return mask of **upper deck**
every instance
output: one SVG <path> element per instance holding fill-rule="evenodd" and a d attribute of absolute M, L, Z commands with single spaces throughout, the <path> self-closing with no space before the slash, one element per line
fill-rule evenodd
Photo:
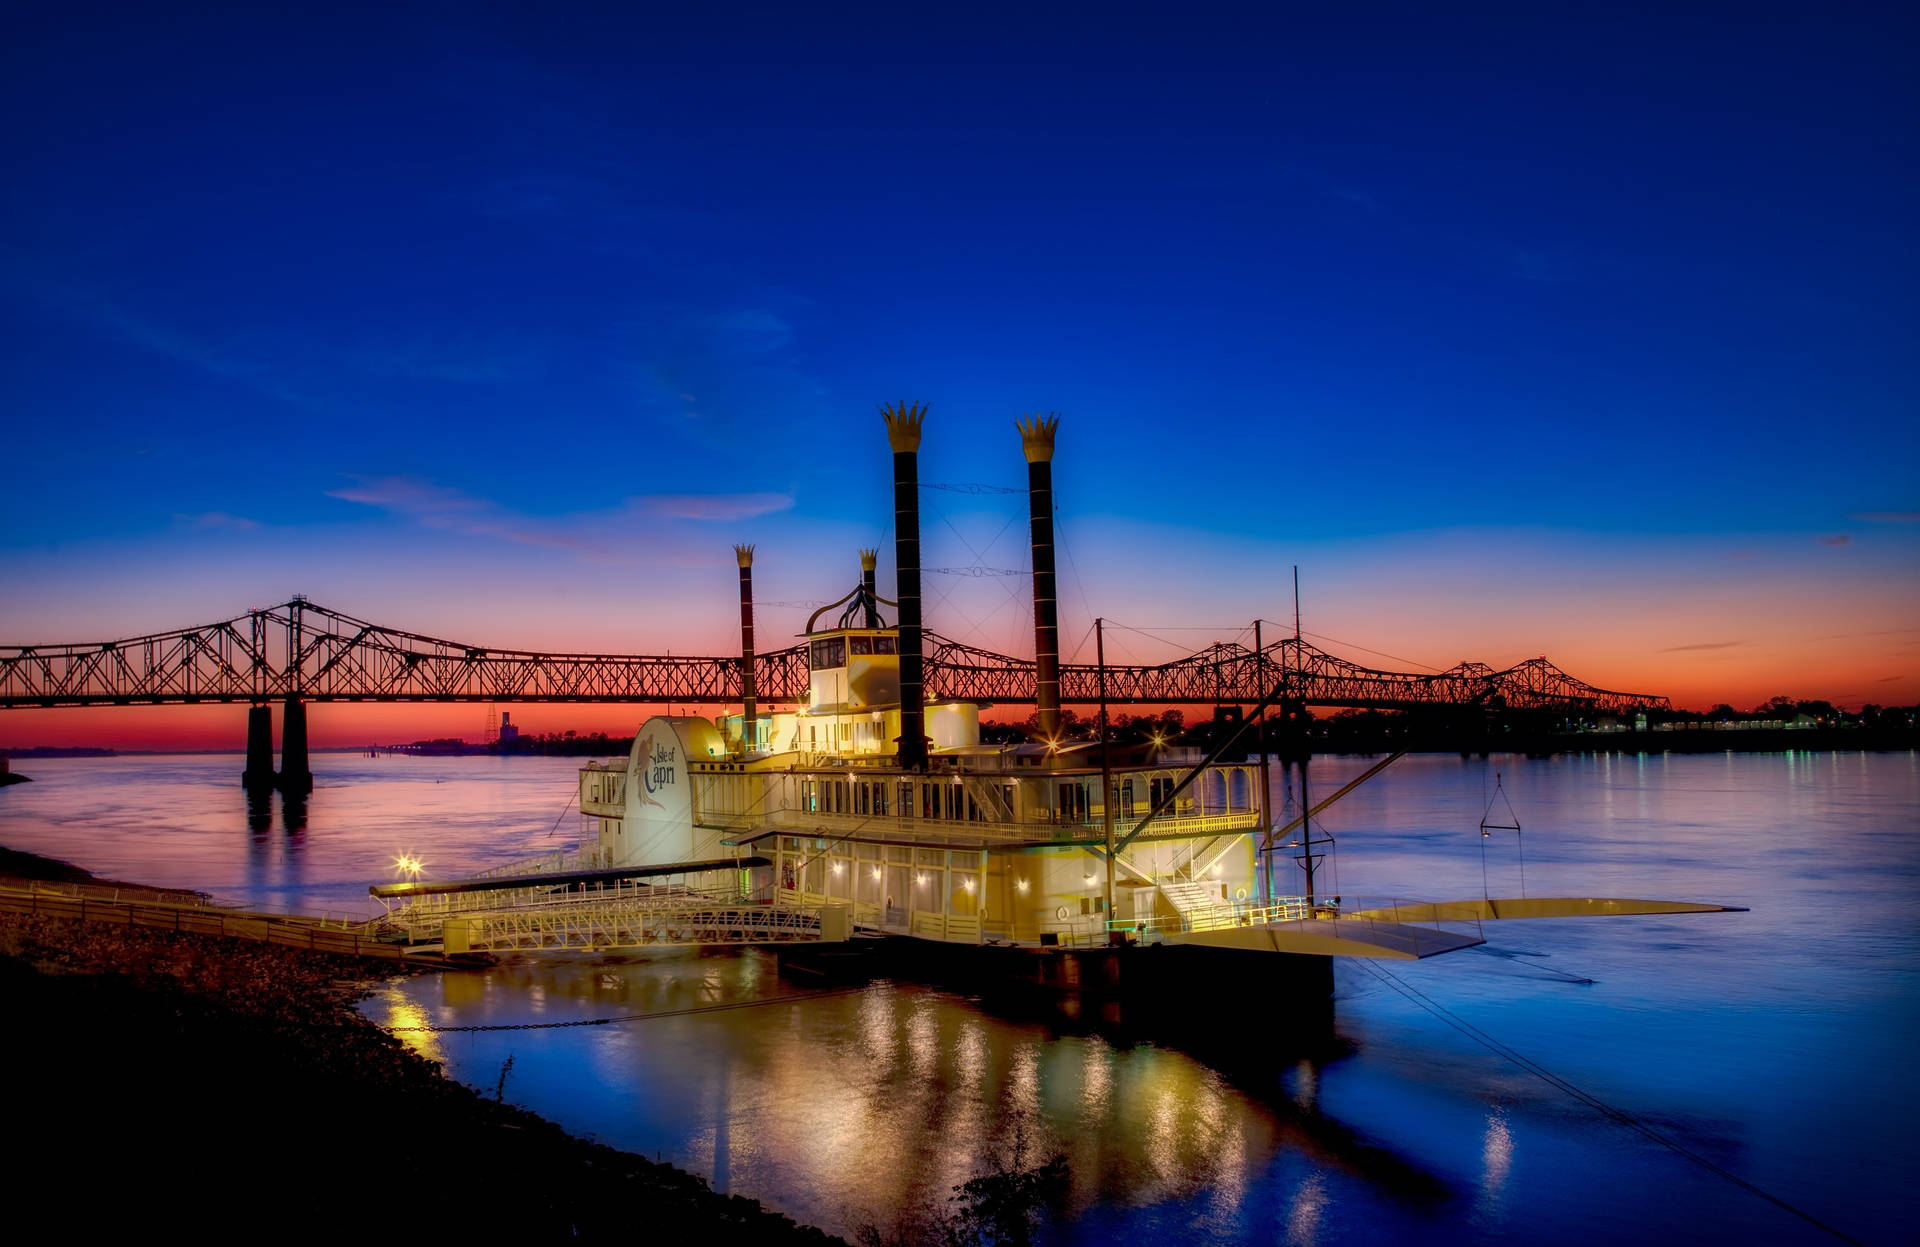
<path fill-rule="evenodd" d="M 689 766 L 693 821 L 697 826 L 741 833 L 739 844 L 776 832 L 824 836 L 847 841 L 952 848 L 1093 845 L 1105 842 L 1107 811 L 1098 767 L 1026 766 L 1022 750 L 982 750 L 938 758 L 924 775 L 864 760 L 797 754 L 760 760 L 695 762 Z M 1151 764 L 1113 768 L 1111 797 L 1116 833 L 1124 836 L 1165 799 L 1168 807 L 1140 835 L 1145 841 L 1253 831 L 1262 824 L 1257 763 L 1212 765 L 1183 790 L 1176 792 L 1189 767 L 1167 758 Z"/>

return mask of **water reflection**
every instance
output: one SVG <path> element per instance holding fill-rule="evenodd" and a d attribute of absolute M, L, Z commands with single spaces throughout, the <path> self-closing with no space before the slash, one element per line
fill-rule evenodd
<path fill-rule="evenodd" d="M 1303 1182 L 1294 1196 L 1287 1217 L 1286 1243 L 1310 1247 L 1318 1241 L 1321 1219 L 1327 1203 L 1324 1176 L 1316 1172 Z"/>
<path fill-rule="evenodd" d="M 1513 1155 L 1513 1141 L 1503 1110 L 1496 1110 L 1488 1116 L 1483 1148 L 1483 1176 L 1479 1204 L 1483 1213 L 1491 1214 L 1497 1210 L 1499 1199 L 1512 1165 Z"/>
<path fill-rule="evenodd" d="M 461 1034 L 445 1055 L 456 1075 L 485 1088 L 509 1051 L 515 1056 L 513 1099 L 610 1143 L 687 1163 L 729 1190 L 768 1199 L 800 1219 L 843 1231 L 894 1224 L 899 1209 L 939 1209 L 952 1188 L 1021 1145 L 1030 1164 L 1062 1152 L 1072 1168 L 1076 1208 L 1100 1204 L 1144 1208 L 1199 1199 L 1211 1218 L 1233 1225 L 1276 1157 L 1291 1154 L 1423 1200 L 1439 1180 L 1316 1112 L 1312 1063 L 1292 1064 L 1294 1095 L 1266 1099 L 1181 1051 L 1101 1033 L 1065 1034 L 984 1003 L 912 984 L 882 983 L 854 993 L 818 993 L 785 983 L 767 954 L 743 951 L 633 958 L 532 959 L 401 983 L 368 1004 L 382 1023 L 477 1026 L 614 1017 L 631 1020 L 602 1027 Z M 1319 1209 L 1324 1191 L 1302 1208 Z"/>

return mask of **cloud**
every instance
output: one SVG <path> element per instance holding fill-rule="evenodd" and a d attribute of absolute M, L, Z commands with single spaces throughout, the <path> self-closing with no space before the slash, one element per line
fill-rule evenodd
<path fill-rule="evenodd" d="M 757 493 L 701 495 L 654 495 L 633 499 L 631 505 L 638 511 L 667 518 L 712 522 L 732 522 L 790 510 L 796 501 L 790 493 L 761 492 Z"/>
<path fill-rule="evenodd" d="M 1890 524 L 1911 524 L 1920 523 L 1920 511 L 1873 511 L 1853 514 L 1849 518 L 1864 522 Z"/>
<path fill-rule="evenodd" d="M 1818 543 L 1830 547 L 1843 547 L 1851 544 L 1852 539 L 1850 535 L 1843 534 L 1823 536 L 1815 538 Z"/>
<path fill-rule="evenodd" d="M 258 522 L 249 518 L 233 515 L 220 510 L 194 514 L 173 513 L 172 518 L 176 525 L 197 530 L 205 530 L 226 528 L 244 531 L 259 528 Z"/>
<path fill-rule="evenodd" d="M 374 507 L 411 520 L 427 528 L 469 536 L 493 538 L 515 543 L 599 553 L 600 545 L 559 530 L 556 525 L 514 512 L 493 502 L 409 474 L 370 477 L 356 476 L 357 485 L 327 492 L 329 496 Z"/>
<path fill-rule="evenodd" d="M 1695 651 L 1705 651 L 1731 648 L 1747 644 L 1744 640 L 1727 641 L 1689 644 L 1665 648 L 1658 652 L 1673 653 Z"/>
<path fill-rule="evenodd" d="M 741 521 L 792 509 L 796 502 L 793 494 L 777 492 L 653 495 L 633 497 L 616 509 L 543 517 L 529 516 L 487 499 L 413 475 L 353 476 L 353 484 L 327 492 L 328 496 L 379 509 L 432 530 L 527 545 L 568 550 L 594 557 L 629 561 L 636 536 L 652 532 L 660 519 L 704 523 Z"/>

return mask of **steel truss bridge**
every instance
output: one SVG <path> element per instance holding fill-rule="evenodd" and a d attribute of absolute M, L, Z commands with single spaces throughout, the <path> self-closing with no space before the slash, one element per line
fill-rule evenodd
<path fill-rule="evenodd" d="M 0 647 L 0 708 L 265 702 L 281 699 L 321 702 L 548 702 L 725 705 L 741 702 L 741 660 L 737 655 L 709 657 L 540 653 L 463 644 L 377 625 L 298 598 L 215 623 L 109 642 Z M 1396 710 L 1470 708 L 1597 713 L 1670 708 L 1666 697 L 1599 689 L 1564 673 L 1543 656 L 1502 670 L 1467 662 L 1438 673 L 1393 672 L 1364 667 L 1290 637 L 1255 650 L 1227 641 L 1161 665 L 1108 665 L 1103 674 L 1110 705 L 1254 704 L 1279 686 L 1282 700 L 1312 706 Z M 1033 703 L 1034 662 L 982 650 L 927 632 L 925 638 L 926 700 Z M 755 656 L 756 695 L 763 705 L 805 703 L 809 686 L 805 644 Z M 1059 683 L 1063 705 L 1098 703 L 1102 672 L 1092 665 L 1062 665 Z"/>

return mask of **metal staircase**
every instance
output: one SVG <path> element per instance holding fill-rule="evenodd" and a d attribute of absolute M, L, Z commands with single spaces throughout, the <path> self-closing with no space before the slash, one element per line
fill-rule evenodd
<path fill-rule="evenodd" d="M 1160 893 L 1179 916 L 1184 927 L 1191 929 L 1215 925 L 1234 914 L 1233 907 L 1219 897 L 1216 888 L 1205 883 L 1179 879 L 1161 879 L 1156 882 Z"/>

